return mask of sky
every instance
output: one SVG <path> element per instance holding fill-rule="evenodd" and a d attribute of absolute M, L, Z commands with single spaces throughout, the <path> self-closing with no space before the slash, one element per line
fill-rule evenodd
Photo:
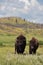
<path fill-rule="evenodd" d="M 24 18 L 29 21 L 36 23 L 43 23 L 43 0 L 0 0 L 0 18 L 3 17 L 20 17 L 24 19 Z"/>

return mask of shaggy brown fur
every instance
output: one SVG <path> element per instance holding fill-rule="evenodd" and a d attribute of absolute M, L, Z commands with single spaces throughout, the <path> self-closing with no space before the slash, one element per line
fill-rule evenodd
<path fill-rule="evenodd" d="M 30 41 L 29 48 L 29 54 L 36 54 L 36 50 L 38 49 L 39 43 L 37 39 L 33 37 Z"/>
<path fill-rule="evenodd" d="M 26 43 L 26 39 L 23 35 L 19 35 L 16 40 L 15 47 L 15 54 L 17 51 L 18 55 L 20 52 L 22 55 L 25 49 Z"/>

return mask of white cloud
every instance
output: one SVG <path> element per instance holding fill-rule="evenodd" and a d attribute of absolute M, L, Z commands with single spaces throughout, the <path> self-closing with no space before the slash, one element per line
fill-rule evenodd
<path fill-rule="evenodd" d="M 41 11 L 42 10 L 43 12 L 43 6 L 41 6 L 37 0 L 30 0 L 32 1 L 26 0 L 18 0 L 22 3 L 23 2 L 25 4 L 23 8 L 18 10 L 21 10 L 19 11 L 26 13 L 30 13 L 28 12 L 32 9 L 36 10 L 35 9 L 38 11 L 40 10 Z"/>
<path fill-rule="evenodd" d="M 43 11 L 43 5 L 39 5 L 39 10 L 42 11 Z"/>
<path fill-rule="evenodd" d="M 10 5 L 0 5 L 0 10 L 2 10 L 2 11 L 4 10 L 7 11 L 5 10 L 10 11 L 15 11 L 16 9 L 16 7 L 8 6 Z"/>
<path fill-rule="evenodd" d="M 22 11 L 24 12 L 24 10 L 26 14 L 29 8 L 30 4 L 29 0 L 19 0 L 19 1 L 24 3 L 25 4 Z"/>
<path fill-rule="evenodd" d="M 17 9 L 14 7 L 11 9 L 14 11 Z"/>
<path fill-rule="evenodd" d="M 34 8 L 34 7 L 40 10 L 41 11 L 43 11 L 43 5 L 39 5 L 41 4 L 36 0 L 31 0 L 31 7 Z"/>
<path fill-rule="evenodd" d="M 34 6 L 32 7 L 37 6 L 38 6 L 38 4 L 37 0 L 31 0 L 31 6 Z"/>
<path fill-rule="evenodd" d="M 3 10 L 7 7 L 5 5 L 0 5 L 0 10 Z"/>
<path fill-rule="evenodd" d="M 25 5 L 30 5 L 29 0 L 18 0 L 25 3 Z"/>
<path fill-rule="evenodd" d="M 32 20 L 33 24 L 34 23 L 38 22 L 36 20 Z"/>
<path fill-rule="evenodd" d="M 7 6 L 7 8 L 5 8 L 9 11 L 13 11 L 12 12 L 16 10 L 16 8 L 15 7 Z"/>

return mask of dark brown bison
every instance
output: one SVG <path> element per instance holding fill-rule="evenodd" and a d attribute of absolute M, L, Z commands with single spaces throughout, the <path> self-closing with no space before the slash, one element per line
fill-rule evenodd
<path fill-rule="evenodd" d="M 18 36 L 15 43 L 15 54 L 17 51 L 18 55 L 19 53 L 22 54 L 23 54 L 23 53 L 25 49 L 26 43 L 26 39 L 22 34 Z"/>
<path fill-rule="evenodd" d="M 29 48 L 29 54 L 36 54 L 36 50 L 38 49 L 39 43 L 37 39 L 33 37 L 30 41 Z"/>

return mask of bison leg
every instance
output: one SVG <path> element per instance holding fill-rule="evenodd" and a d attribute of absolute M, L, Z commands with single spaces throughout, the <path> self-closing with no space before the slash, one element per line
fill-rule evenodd
<path fill-rule="evenodd" d="M 32 54 L 32 49 L 29 49 L 29 54 Z"/>
<path fill-rule="evenodd" d="M 33 54 L 36 54 L 36 49 L 34 49 L 33 52 Z"/>

